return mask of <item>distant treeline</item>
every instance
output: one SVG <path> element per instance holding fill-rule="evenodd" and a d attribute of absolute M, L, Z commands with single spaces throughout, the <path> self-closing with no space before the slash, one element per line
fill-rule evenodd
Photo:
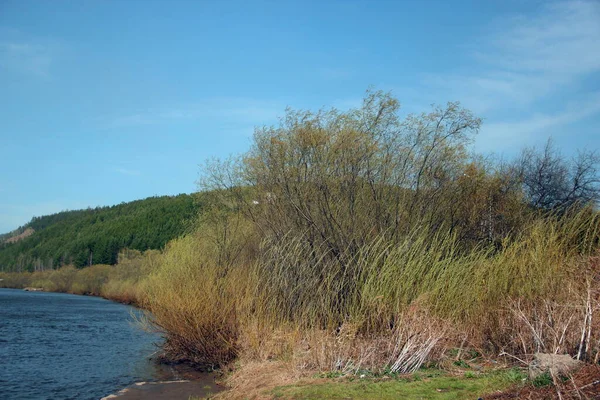
<path fill-rule="evenodd" d="M 63 265 L 70 264 L 80 267 L 96 264 L 116 264 L 119 250 L 126 248 L 142 251 L 162 248 L 170 240 L 184 233 L 189 222 L 197 213 L 200 204 L 190 195 L 183 194 L 176 196 L 154 197 L 108 207 L 89 208 L 85 210 L 67 211 L 41 217 L 35 217 L 27 224 L 8 235 L 2 235 L 0 242 L 0 271 L 28 271 L 52 269 Z M 14 243 L 6 242 L 9 238 L 24 232 L 28 227 L 35 231 L 32 235 Z"/>

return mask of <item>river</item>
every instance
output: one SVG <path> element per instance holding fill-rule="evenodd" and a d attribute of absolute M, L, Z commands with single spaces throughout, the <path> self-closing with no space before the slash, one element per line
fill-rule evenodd
<path fill-rule="evenodd" d="M 128 386 L 135 382 L 169 379 L 170 372 L 149 360 L 161 339 L 158 335 L 141 330 L 132 315 L 141 312 L 134 308 L 95 297 L 39 292 L 29 292 L 11 289 L 0 289 L 0 399 L 98 399 Z"/>

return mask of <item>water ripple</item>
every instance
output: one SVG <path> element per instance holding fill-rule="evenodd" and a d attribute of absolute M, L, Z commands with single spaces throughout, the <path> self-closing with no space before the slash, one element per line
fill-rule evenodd
<path fill-rule="evenodd" d="M 156 336 L 138 329 L 131 321 L 131 312 L 136 312 L 133 308 L 94 297 L 0 289 L 0 380 L 0 397 L 10 399 L 98 399 L 138 381 L 150 381 L 160 377 L 164 378 L 164 371 L 147 359 L 156 351 L 154 343 L 161 341 Z"/>

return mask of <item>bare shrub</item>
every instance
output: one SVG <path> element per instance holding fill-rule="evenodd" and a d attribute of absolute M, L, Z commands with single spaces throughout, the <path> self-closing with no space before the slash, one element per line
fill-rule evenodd
<path fill-rule="evenodd" d="M 454 339 L 454 331 L 448 322 L 432 317 L 420 307 L 413 307 L 408 311 L 397 318 L 398 322 L 397 326 L 369 334 L 362 332 L 360 324 L 344 323 L 336 330 L 314 329 L 298 329 L 288 325 L 288 330 L 280 329 L 269 331 L 261 331 L 260 352 L 256 353 L 256 348 L 245 346 L 241 359 L 269 361 L 276 360 L 290 362 L 300 371 L 317 371 L 326 372 L 335 371 L 346 374 L 358 374 L 364 371 L 381 372 L 385 371 L 403 373 L 414 372 L 427 362 L 441 359 L 445 346 Z M 248 333 L 247 326 L 244 330 L 244 336 Z"/>
<path fill-rule="evenodd" d="M 426 315 L 422 315 L 411 313 L 400 318 L 399 324 L 394 333 L 394 348 L 391 354 L 391 359 L 389 364 L 389 368 L 392 372 L 407 373 L 412 373 L 416 371 L 426 362 L 434 359 L 433 354 L 440 356 L 440 353 L 436 354 L 437 347 L 447 334 L 449 329 L 447 324 L 442 321 L 434 319 Z"/>
<path fill-rule="evenodd" d="M 581 152 L 570 160 L 561 155 L 549 139 L 545 147 L 540 151 L 533 148 L 525 149 L 519 161 L 523 186 L 528 200 L 532 206 L 548 210 L 558 210 L 563 211 L 575 205 L 596 204 L 600 199 L 600 178 L 598 174 L 600 167 L 600 155 L 596 152 L 585 151 Z"/>
<path fill-rule="evenodd" d="M 233 201 L 257 227 L 262 236 L 278 240 L 292 232 L 296 236 L 301 235 L 310 246 L 325 247 L 329 257 L 341 264 L 347 264 L 364 244 L 369 243 L 374 236 L 383 235 L 390 240 L 395 240 L 416 225 L 438 226 L 449 214 L 447 207 L 454 207 L 462 203 L 448 200 L 468 158 L 467 146 L 482 122 L 457 103 L 449 103 L 444 107 L 436 107 L 431 112 L 399 118 L 399 102 L 388 93 L 368 92 L 361 108 L 343 112 L 334 109 L 316 112 L 288 110 L 278 127 L 265 127 L 256 129 L 252 149 L 237 161 L 209 165 L 200 182 L 203 190 L 218 190 L 225 201 Z"/>

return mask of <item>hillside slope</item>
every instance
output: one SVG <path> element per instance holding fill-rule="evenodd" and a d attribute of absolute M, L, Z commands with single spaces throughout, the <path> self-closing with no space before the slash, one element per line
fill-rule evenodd
<path fill-rule="evenodd" d="M 3 235 L 0 239 L 0 271 L 19 271 L 54 268 L 66 264 L 73 264 L 78 267 L 94 264 L 116 264 L 118 251 L 124 248 L 136 249 L 142 251 L 161 248 L 170 240 L 180 235 L 185 231 L 188 221 L 195 216 L 200 206 L 191 195 L 182 194 L 177 196 L 153 197 L 108 207 L 89 208 L 85 210 L 67 211 L 41 217 L 34 217 L 30 222 L 11 233 Z"/>

